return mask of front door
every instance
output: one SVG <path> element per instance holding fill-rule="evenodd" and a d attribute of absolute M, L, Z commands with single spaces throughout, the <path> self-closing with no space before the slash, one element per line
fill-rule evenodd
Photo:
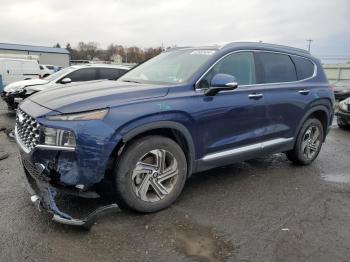
<path fill-rule="evenodd" d="M 201 149 L 198 157 L 210 161 L 214 161 L 218 164 L 225 164 L 220 160 L 224 159 L 229 161 L 234 159 L 235 152 L 242 156 L 246 153 L 254 154 L 261 152 L 259 144 L 265 140 L 267 121 L 264 91 L 260 86 L 256 85 L 256 71 L 253 52 L 245 51 L 232 53 L 222 59 L 201 79 L 197 85 L 198 109 L 199 114 L 193 114 L 196 119 L 198 136 L 197 137 L 199 146 Z M 211 97 L 205 95 L 201 90 L 210 86 L 211 79 L 218 73 L 229 74 L 237 78 L 238 88 L 231 91 L 220 92 L 216 95 Z"/>

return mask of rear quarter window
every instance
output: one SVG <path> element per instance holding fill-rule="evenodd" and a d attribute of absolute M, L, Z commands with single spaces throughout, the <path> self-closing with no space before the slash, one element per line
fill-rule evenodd
<path fill-rule="evenodd" d="M 292 59 L 295 65 L 298 79 L 299 80 L 305 79 L 313 76 L 315 67 L 313 63 L 308 59 L 296 56 L 291 56 Z"/>
<path fill-rule="evenodd" d="M 291 82 L 297 80 L 297 75 L 295 66 L 289 55 L 276 53 L 266 52 L 256 52 L 255 54 L 256 60 L 256 64 L 258 69 L 257 80 L 258 83 L 270 83 Z"/>

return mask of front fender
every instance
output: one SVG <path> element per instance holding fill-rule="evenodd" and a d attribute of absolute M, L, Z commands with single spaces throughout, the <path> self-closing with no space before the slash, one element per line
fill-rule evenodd
<path fill-rule="evenodd" d="M 191 174 L 193 167 L 194 161 L 196 158 L 196 150 L 195 129 L 196 127 L 192 118 L 184 113 L 178 112 L 169 113 L 165 114 L 159 114 L 150 116 L 137 120 L 132 121 L 120 128 L 117 132 L 122 139 L 123 143 L 125 143 L 129 141 L 136 136 L 146 132 L 158 129 L 170 129 L 175 130 L 181 133 L 185 139 L 189 149 L 188 156 L 190 157 L 189 161 L 190 163 L 189 174 Z"/>

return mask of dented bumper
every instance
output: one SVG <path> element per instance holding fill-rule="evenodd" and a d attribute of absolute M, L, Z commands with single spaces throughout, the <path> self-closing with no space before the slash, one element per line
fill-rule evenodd
<path fill-rule="evenodd" d="M 1 93 L 1 97 L 7 104 L 9 109 L 13 109 L 13 110 L 17 108 L 18 104 L 26 98 L 25 93 L 25 91 L 21 91 L 13 93 L 8 93 L 4 91 Z"/>
<path fill-rule="evenodd" d="M 30 194 L 30 199 L 39 211 L 45 211 L 52 215 L 52 220 L 59 223 L 68 225 L 81 227 L 89 230 L 95 223 L 97 219 L 101 216 L 111 212 L 115 212 L 119 210 L 118 206 L 115 204 L 99 207 L 87 216 L 82 218 L 75 218 L 68 214 L 60 210 L 56 202 L 56 197 L 57 193 L 67 193 L 55 187 L 51 184 L 51 180 L 48 175 L 48 171 L 43 164 L 37 163 L 33 165 L 23 152 L 20 157 L 22 163 L 24 179 L 27 190 Z"/>

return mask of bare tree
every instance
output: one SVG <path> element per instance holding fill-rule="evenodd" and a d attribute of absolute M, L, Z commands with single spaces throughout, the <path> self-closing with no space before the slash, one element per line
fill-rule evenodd
<path fill-rule="evenodd" d="M 121 45 L 111 43 L 106 49 L 98 49 L 99 44 L 96 42 L 89 42 L 87 43 L 83 42 L 79 42 L 77 48 L 72 48 L 68 42 L 66 48 L 70 53 L 72 60 L 89 60 L 98 59 L 104 61 L 111 61 L 114 55 L 119 55 L 123 58 L 123 62 L 126 62 L 126 55 L 127 57 L 127 62 L 134 63 L 139 63 L 149 59 L 157 55 L 162 52 L 162 47 L 144 49 L 136 46 L 124 47 Z"/>

